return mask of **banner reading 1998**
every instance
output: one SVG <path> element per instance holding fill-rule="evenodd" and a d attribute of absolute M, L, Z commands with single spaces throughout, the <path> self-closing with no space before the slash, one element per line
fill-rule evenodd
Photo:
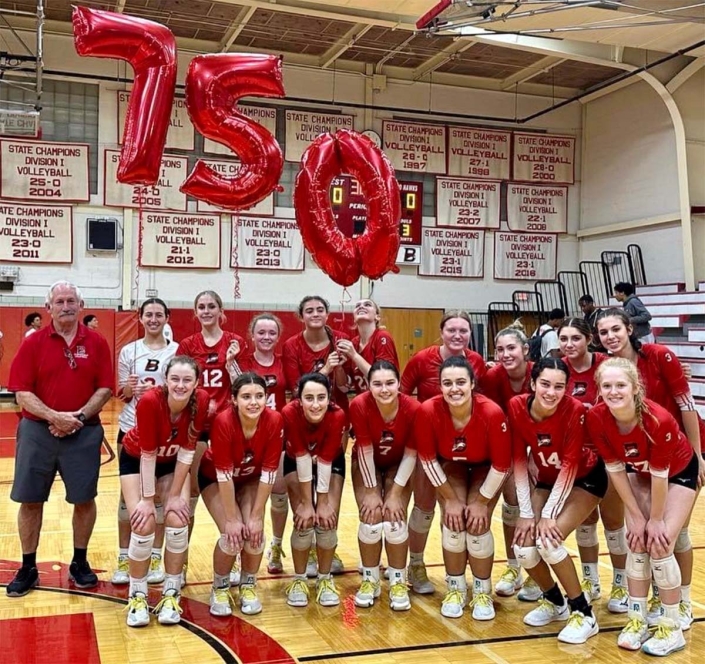
<path fill-rule="evenodd" d="M 494 237 L 494 279 L 523 280 L 551 280 L 556 278 L 557 236 L 548 234 L 513 233 L 495 232 Z"/>
<path fill-rule="evenodd" d="M 497 229 L 500 225 L 500 182 L 478 181 L 462 178 L 450 178 L 438 177 L 437 182 L 436 210 L 437 226 L 441 227 L 491 229 Z"/>
<path fill-rule="evenodd" d="M 43 263 L 72 263 L 72 207 L 68 205 L 51 206 L 26 203 L 22 204 L 0 201 L 0 261 Z"/>
<path fill-rule="evenodd" d="M 455 176 L 499 180 L 508 180 L 510 175 L 510 142 L 511 132 L 488 129 L 452 126 L 448 128 L 449 138 L 448 175 Z"/>
<path fill-rule="evenodd" d="M 260 124 L 274 136 L 276 136 L 276 109 L 266 107 L 242 105 L 238 104 L 236 110 L 240 112 L 244 115 Z M 223 155 L 237 156 L 226 146 L 204 137 L 204 152 Z"/>

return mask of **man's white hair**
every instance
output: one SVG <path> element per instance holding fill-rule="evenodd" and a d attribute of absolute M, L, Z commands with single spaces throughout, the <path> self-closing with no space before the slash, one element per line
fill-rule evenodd
<path fill-rule="evenodd" d="M 79 288 L 74 284 L 65 280 L 61 280 L 54 283 L 50 286 L 46 296 L 45 302 L 48 306 L 52 301 L 53 291 L 59 287 L 63 286 L 73 289 L 79 302 L 82 302 L 83 300 L 82 294 Z"/>

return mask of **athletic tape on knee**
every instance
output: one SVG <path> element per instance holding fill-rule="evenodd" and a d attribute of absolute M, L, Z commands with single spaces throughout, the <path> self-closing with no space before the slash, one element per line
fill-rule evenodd
<path fill-rule="evenodd" d="M 156 505 L 155 509 L 156 513 L 156 522 L 159 526 L 164 524 L 164 519 L 165 515 L 164 510 L 164 506 L 161 504 L 157 505 Z"/>
<path fill-rule="evenodd" d="M 315 527 L 316 545 L 322 549 L 328 550 L 333 549 L 337 546 L 338 542 L 337 529 L 323 530 L 318 527 Z"/>
<path fill-rule="evenodd" d="M 651 581 L 651 571 L 650 558 L 647 553 L 633 553 L 629 550 L 627 554 L 626 572 L 628 578 L 637 581 Z"/>
<path fill-rule="evenodd" d="M 271 496 L 271 511 L 277 513 L 288 513 L 288 497 L 286 493 L 282 494 L 276 494 L 272 493 Z"/>
<path fill-rule="evenodd" d="M 236 556 L 238 552 L 237 548 L 231 545 L 225 534 L 221 534 L 219 538 L 217 543 L 222 552 L 229 556 Z"/>
<path fill-rule="evenodd" d="M 152 549 L 155 537 L 154 533 L 142 536 L 132 532 L 130 538 L 128 553 L 129 558 L 139 562 L 149 560 L 151 557 Z"/>
<path fill-rule="evenodd" d="M 549 565 L 555 565 L 561 562 L 568 557 L 568 553 L 563 544 L 555 546 L 549 542 L 547 546 L 543 544 L 539 539 L 536 544 L 536 547 L 541 558 Z"/>
<path fill-rule="evenodd" d="M 165 529 L 165 542 L 166 550 L 175 554 L 180 554 L 185 552 L 188 548 L 188 526 L 178 527 L 171 527 L 167 526 Z"/>
<path fill-rule="evenodd" d="M 309 549 L 313 543 L 314 533 L 313 528 L 301 531 L 294 529 L 291 534 L 290 541 L 292 549 L 305 551 Z"/>
<path fill-rule="evenodd" d="M 462 553 L 466 552 L 467 546 L 465 534 L 464 532 L 460 532 L 452 531 L 444 525 L 442 527 L 442 549 L 451 553 Z"/>
<path fill-rule="evenodd" d="M 531 569 L 540 563 L 541 557 L 536 547 L 536 546 L 523 547 L 523 546 L 514 545 L 513 549 L 517 562 L 525 569 Z"/>
<path fill-rule="evenodd" d="M 629 550 L 626 539 L 626 529 L 623 525 L 620 529 L 611 531 L 609 530 L 605 530 L 605 536 L 609 553 L 615 555 L 627 555 Z"/>
<path fill-rule="evenodd" d="M 420 509 L 415 505 L 412 510 L 409 522 L 409 528 L 416 533 L 426 534 L 430 531 L 434 517 L 434 512 L 426 512 Z"/>
<path fill-rule="evenodd" d="M 466 536 L 466 541 L 467 549 L 471 557 L 478 559 L 484 559 L 494 557 L 494 539 L 491 531 L 488 532 L 481 535 L 472 535 L 468 533 Z"/>
<path fill-rule="evenodd" d="M 654 581 L 659 590 L 672 590 L 681 587 L 681 572 L 674 555 L 672 554 L 664 559 L 651 559 L 651 569 L 653 573 Z"/>
<path fill-rule="evenodd" d="M 255 548 L 251 544 L 249 540 L 244 541 L 243 550 L 244 552 L 250 555 L 259 555 L 263 553 L 265 546 L 265 542 L 263 537 L 260 546 Z"/>
<path fill-rule="evenodd" d="M 579 547 L 590 547 L 597 546 L 599 543 L 596 524 L 584 524 L 579 526 L 576 532 L 576 542 Z"/>
<path fill-rule="evenodd" d="M 512 527 L 516 526 L 518 519 L 520 515 L 520 509 L 518 505 L 510 505 L 503 501 L 502 508 L 502 521 L 504 525 Z"/>
<path fill-rule="evenodd" d="M 358 538 L 361 543 L 371 545 L 379 543 L 382 539 L 383 523 L 372 524 L 360 523 L 358 529 Z"/>
<path fill-rule="evenodd" d="M 198 504 L 199 496 L 192 496 L 189 501 L 189 505 L 190 509 L 191 519 L 193 519 L 195 515 L 196 509 Z"/>
<path fill-rule="evenodd" d="M 674 548 L 674 553 L 684 553 L 692 549 L 692 544 L 689 533 L 688 528 L 683 528 L 680 532 L 677 538 Z"/>
<path fill-rule="evenodd" d="M 403 544 L 407 542 L 408 538 L 408 526 L 405 521 L 397 522 L 390 522 L 386 521 L 383 523 L 384 537 L 387 543 L 396 545 L 397 544 Z"/>
<path fill-rule="evenodd" d="M 120 500 L 118 508 L 118 521 L 125 523 L 125 522 L 129 523 L 130 519 L 129 518 L 129 513 L 127 509 L 126 505 L 123 500 Z"/>

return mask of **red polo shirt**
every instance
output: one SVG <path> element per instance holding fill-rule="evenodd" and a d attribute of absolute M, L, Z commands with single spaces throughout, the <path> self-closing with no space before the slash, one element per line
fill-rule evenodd
<path fill-rule="evenodd" d="M 113 389 L 114 378 L 112 360 L 108 344 L 103 336 L 79 323 L 77 333 L 69 347 L 65 341 L 55 330 L 52 322 L 24 340 L 12 362 L 9 381 L 9 389 L 14 392 L 26 391 L 32 393 L 48 407 L 59 412 L 74 412 L 80 410 L 100 388 Z M 40 419 L 23 409 L 22 417 L 40 421 Z M 68 356 L 70 352 L 74 362 Z"/>

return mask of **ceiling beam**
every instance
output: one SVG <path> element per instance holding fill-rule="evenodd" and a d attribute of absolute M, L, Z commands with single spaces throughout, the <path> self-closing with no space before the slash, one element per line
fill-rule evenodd
<path fill-rule="evenodd" d="M 233 21 L 231 22 L 226 31 L 218 46 L 218 52 L 227 52 L 252 17 L 256 11 L 256 7 L 243 7 Z"/>
<path fill-rule="evenodd" d="M 441 51 L 427 60 L 413 70 L 412 80 L 417 81 L 426 75 L 431 73 L 445 64 L 459 54 L 469 49 L 476 43 L 475 40 L 458 39 L 452 43 Z"/>
<path fill-rule="evenodd" d="M 405 40 L 387 52 L 375 65 L 375 74 L 382 74 L 382 69 L 386 62 L 393 58 L 409 44 L 416 37 L 416 33 L 411 33 Z"/>
<path fill-rule="evenodd" d="M 669 81 L 666 86 L 669 92 L 672 94 L 693 75 L 705 66 L 705 58 L 700 57 L 692 61 Z"/>
<path fill-rule="evenodd" d="M 502 80 L 501 89 L 506 90 L 522 84 L 566 61 L 567 59 L 550 56 L 546 56 L 535 63 L 518 71 Z"/>
<path fill-rule="evenodd" d="M 320 57 L 320 67 L 324 69 L 328 67 L 332 64 L 344 53 L 350 48 L 354 46 L 357 40 L 366 34 L 374 25 L 368 24 L 358 23 L 349 30 L 325 52 Z"/>

